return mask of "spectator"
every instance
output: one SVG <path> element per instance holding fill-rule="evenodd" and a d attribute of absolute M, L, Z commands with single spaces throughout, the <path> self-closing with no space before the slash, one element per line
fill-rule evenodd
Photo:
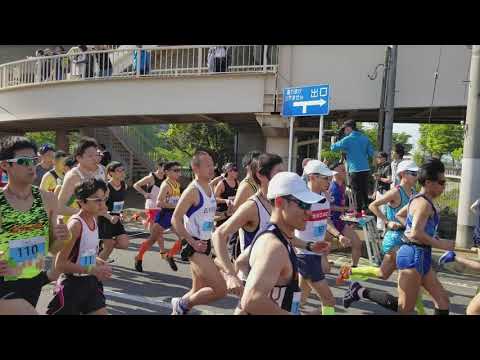
<path fill-rule="evenodd" d="M 228 67 L 227 64 L 227 48 L 223 46 L 219 46 L 215 47 L 210 47 L 208 55 L 208 64 L 209 72 L 213 71 L 214 72 L 226 72 Z"/>
<path fill-rule="evenodd" d="M 86 45 L 79 45 L 78 48 L 81 52 L 77 55 L 74 55 L 72 59 L 71 74 L 72 76 L 77 77 L 84 78 L 86 73 L 85 74 L 87 58 L 85 53 L 87 49 Z"/>
<path fill-rule="evenodd" d="M 369 158 L 373 157 L 374 153 L 373 147 L 368 137 L 357 130 L 354 120 L 348 120 L 343 125 L 341 131 L 341 136 L 345 135 L 341 140 L 331 145 L 331 151 L 338 151 L 343 150 L 346 154 L 346 158 L 352 189 L 355 195 L 356 203 L 357 216 L 359 216 L 361 211 L 366 211 L 368 206 L 368 181 L 370 169 L 369 162 Z"/>
<path fill-rule="evenodd" d="M 53 168 L 54 164 L 55 149 L 49 144 L 45 144 L 40 147 L 38 154 L 40 161 L 36 166 L 36 177 L 33 184 L 38 187 L 40 184 L 45 173 L 49 171 Z"/>
<path fill-rule="evenodd" d="M 93 78 L 95 75 L 95 66 L 96 62 L 95 58 L 95 54 L 88 53 L 87 55 L 86 53 L 86 77 L 89 78 Z M 96 49 L 94 45 L 90 45 L 92 46 L 87 46 L 87 50 L 88 52 L 93 51 L 97 50 Z"/>
<path fill-rule="evenodd" d="M 405 149 L 403 145 L 401 144 L 395 144 L 391 154 L 392 158 L 391 167 L 391 186 L 392 188 L 397 185 L 399 185 L 400 181 L 399 177 L 395 174 L 398 172 L 396 172 L 398 165 L 403 159 L 405 153 Z"/>
<path fill-rule="evenodd" d="M 43 73 L 43 69 L 44 59 L 42 59 L 44 56 L 44 51 L 40 49 L 38 50 L 37 50 L 35 55 L 37 59 L 35 65 L 35 82 L 39 82 L 43 81 L 44 78 Z"/>
<path fill-rule="evenodd" d="M 140 75 L 145 75 L 149 74 L 150 70 L 150 55 L 146 50 L 142 50 L 143 46 L 144 45 L 137 45 L 137 49 L 133 51 L 133 71 L 137 73 L 137 61 L 139 51 L 140 53 Z"/>
<path fill-rule="evenodd" d="M 102 52 L 95 54 L 96 60 L 98 65 L 97 72 L 96 76 L 101 77 L 110 77 L 112 74 L 112 64 L 109 57 L 109 53 L 104 50 L 108 50 L 107 45 L 98 45 L 96 50 L 102 50 Z"/>
<path fill-rule="evenodd" d="M 387 161 L 388 157 L 388 154 L 384 152 L 379 152 L 376 157 L 377 167 L 377 171 L 373 176 L 375 179 L 375 199 L 379 198 L 386 192 L 390 189 L 391 179 L 391 164 Z M 377 229 L 384 231 L 385 229 L 385 225 L 381 218 L 377 218 Z M 385 214 L 385 205 L 381 205 L 380 210 Z"/>
<path fill-rule="evenodd" d="M 42 81 L 49 81 L 51 75 L 52 63 L 50 58 L 44 58 L 42 62 Z M 52 52 L 51 49 L 47 48 L 43 50 L 43 55 L 46 57 L 52 56 Z"/>
<path fill-rule="evenodd" d="M 112 158 L 110 152 L 107 150 L 105 145 L 103 144 L 99 144 L 100 152 L 101 150 L 102 158 L 100 164 L 106 167 L 112 160 Z"/>
<path fill-rule="evenodd" d="M 56 80 L 61 80 L 64 78 L 63 73 L 64 66 L 63 61 L 64 60 L 60 57 L 52 59 L 55 77 Z M 54 51 L 52 55 L 63 55 L 65 52 L 64 48 L 61 46 L 57 46 Z"/>

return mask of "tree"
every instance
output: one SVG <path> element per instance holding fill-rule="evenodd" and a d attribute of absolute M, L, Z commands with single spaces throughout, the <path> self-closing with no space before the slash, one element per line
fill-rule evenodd
<path fill-rule="evenodd" d="M 164 145 L 157 149 L 162 156 L 167 159 L 174 159 L 182 163 L 182 165 L 187 166 L 190 159 L 197 148 L 205 148 L 210 150 L 214 157 L 214 162 L 221 166 L 233 158 L 234 130 L 227 124 L 223 123 L 213 124 L 195 123 L 193 124 L 172 124 L 167 131 L 158 133 L 159 138 L 164 141 Z"/>
<path fill-rule="evenodd" d="M 456 149 L 463 148 L 464 133 L 462 125 L 427 124 L 420 124 L 420 135 L 419 144 L 422 150 L 430 156 L 434 156 L 441 159 L 443 155 L 448 155 L 452 156 L 452 154 Z M 456 154 L 458 155 L 458 150 Z"/>
<path fill-rule="evenodd" d="M 399 143 L 403 144 L 405 148 L 405 152 L 408 153 L 413 149 L 413 145 L 409 143 L 411 135 L 403 132 L 399 133 L 392 133 L 392 144 L 395 144 Z M 365 129 L 361 129 L 365 134 L 371 141 L 374 148 L 378 150 L 378 146 L 377 139 L 378 127 L 376 123 L 373 128 Z"/>
<path fill-rule="evenodd" d="M 35 142 L 39 147 L 44 144 L 49 144 L 54 145 L 55 143 L 56 135 L 54 131 L 46 131 L 42 132 L 30 132 L 26 133 L 26 137 Z"/>

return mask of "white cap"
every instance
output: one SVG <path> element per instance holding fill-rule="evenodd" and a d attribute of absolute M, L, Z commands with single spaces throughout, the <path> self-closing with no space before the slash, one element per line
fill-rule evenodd
<path fill-rule="evenodd" d="M 315 174 L 319 174 L 325 176 L 332 176 L 336 174 L 337 174 L 337 172 L 330 170 L 327 165 L 326 165 L 322 162 L 318 160 L 310 160 L 307 164 L 304 169 L 304 174 L 306 175 Z"/>
<path fill-rule="evenodd" d="M 419 169 L 415 162 L 410 160 L 404 160 L 398 164 L 396 172 L 397 176 L 400 172 L 407 171 L 412 171 L 417 172 Z"/>
<path fill-rule="evenodd" d="M 298 174 L 290 172 L 279 172 L 270 180 L 269 184 L 267 197 L 272 200 L 278 197 L 291 195 L 305 203 L 313 204 L 319 202 L 323 197 L 309 190 L 306 184 Z"/>

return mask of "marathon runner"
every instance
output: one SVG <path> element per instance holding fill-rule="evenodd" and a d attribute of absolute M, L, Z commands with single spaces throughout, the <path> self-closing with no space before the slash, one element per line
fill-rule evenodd
<path fill-rule="evenodd" d="M 54 269 L 44 271 L 44 259 L 48 252 L 54 254 L 63 246 L 63 242 L 68 239 L 68 230 L 65 224 L 56 225 L 58 212 L 56 199 L 53 194 L 43 191 L 32 185 L 35 178 L 35 171 L 37 148 L 35 144 L 26 138 L 15 136 L 0 139 L 0 168 L 8 174 L 8 183 L 0 192 L 0 314 L 37 314 L 35 309 L 43 286 L 57 279 L 58 274 Z"/>
<path fill-rule="evenodd" d="M 114 161 L 107 166 L 107 173 L 110 179 L 108 183 L 108 198 L 106 202 L 108 213 L 102 212 L 98 220 L 98 227 L 99 237 L 103 242 L 102 246 L 103 248 L 99 254 L 99 257 L 107 261 L 114 248 L 119 249 L 127 249 L 129 245 L 129 239 L 122 223 L 122 214 L 124 209 L 127 187 L 125 180 L 125 168 L 120 162 Z"/>
<path fill-rule="evenodd" d="M 274 201 L 270 223 L 254 240 L 252 244 L 249 259 L 249 265 L 250 269 L 243 294 L 241 298 L 240 305 L 243 314 L 262 315 L 275 315 L 300 314 L 300 289 L 298 285 L 298 261 L 292 242 L 294 235 L 294 230 L 305 230 L 306 222 L 311 215 L 311 205 L 319 202 L 323 197 L 310 191 L 301 177 L 294 173 L 288 172 L 280 172 L 271 179 L 268 189 L 268 199 Z"/>
<path fill-rule="evenodd" d="M 112 274 L 112 269 L 106 262 L 97 256 L 99 245 L 98 227 L 96 219 L 104 209 L 108 188 L 104 181 L 91 178 L 81 182 L 75 189 L 75 195 L 80 207 L 80 211 L 71 217 L 68 226 L 73 238 L 66 243 L 56 256 L 56 270 L 62 273 L 57 283 L 55 291 L 55 296 L 48 305 L 47 315 L 108 315 L 102 282 L 110 278 Z"/>
<path fill-rule="evenodd" d="M 258 191 L 258 187 L 252 175 L 256 172 L 256 161 L 261 154 L 261 152 L 254 150 L 245 155 L 242 161 L 242 165 L 246 171 L 246 176 L 240 183 L 234 201 L 233 206 L 231 211 L 233 213 L 248 199 Z"/>
<path fill-rule="evenodd" d="M 43 177 L 45 173 L 46 173 L 53 168 L 54 164 L 55 149 L 49 144 L 44 144 L 39 148 L 38 153 L 39 158 L 40 162 L 37 164 L 35 169 L 36 173 L 36 177 L 34 181 L 33 185 L 39 187 Z"/>
<path fill-rule="evenodd" d="M 209 183 L 214 174 L 214 164 L 211 156 L 205 151 L 197 151 L 193 156 L 191 164 L 195 179 L 187 188 L 182 195 L 173 214 L 172 223 L 176 232 L 187 244 L 182 251 L 183 257 L 189 258 L 192 275 L 192 289 L 181 298 L 177 297 L 172 299 L 172 315 L 186 315 L 195 305 L 207 304 L 226 296 L 227 290 L 224 279 L 210 256 L 211 250 L 211 238 L 216 207 L 215 195 Z"/>
<path fill-rule="evenodd" d="M 218 227 L 228 220 L 231 215 L 231 209 L 233 206 L 233 202 L 239 186 L 238 181 L 238 169 L 235 164 L 231 163 L 227 163 L 223 168 L 224 172 L 224 179 L 216 185 L 215 190 L 215 195 L 217 203 L 217 214 L 218 212 L 222 220 L 217 220 L 216 227 Z"/>
<path fill-rule="evenodd" d="M 54 193 L 57 199 L 61 189 L 61 187 L 63 184 L 64 178 L 66 173 L 67 173 L 76 166 L 76 161 L 73 156 L 68 156 L 68 157 L 64 159 L 63 171 L 64 175 L 61 180 L 61 181 L 60 185 L 57 185 L 55 189 Z"/>
<path fill-rule="evenodd" d="M 145 228 L 149 231 L 151 231 L 151 228 L 160 209 L 157 207 L 156 200 L 160 191 L 160 187 L 165 177 L 164 172 L 164 161 L 158 161 L 156 166 L 156 170 L 143 178 L 134 184 L 133 187 L 136 191 L 143 195 L 145 199 L 145 211 L 147 219 L 145 222 Z M 143 190 L 142 187 L 146 187 L 147 191 Z"/>
<path fill-rule="evenodd" d="M 161 185 L 159 193 L 156 202 L 156 206 L 161 209 L 156 218 L 154 223 L 151 228 L 151 234 L 149 238 L 143 242 L 138 253 L 135 257 L 135 269 L 140 272 L 143 272 L 143 258 L 146 251 L 148 251 L 156 241 L 159 245 L 161 257 L 167 261 L 173 271 L 177 271 L 178 269 L 173 256 L 181 250 L 181 242 L 175 243 L 171 250 L 167 252 L 164 247 L 164 232 L 172 227 L 172 216 L 181 195 L 180 183 L 178 181 L 181 175 L 181 166 L 179 162 L 171 161 L 164 164 L 164 171 L 166 175 L 166 179 Z"/>
<path fill-rule="evenodd" d="M 54 192 L 57 186 L 62 184 L 63 179 L 65 174 L 64 169 L 65 161 L 68 155 L 63 151 L 60 150 L 55 153 L 55 164 L 53 169 L 45 173 L 42 179 L 41 178 L 40 189 L 49 192 Z"/>
<path fill-rule="evenodd" d="M 106 181 L 106 174 L 103 167 L 99 166 L 97 162 L 98 158 L 97 153 L 98 145 L 95 139 L 86 137 L 80 138 L 80 140 L 74 153 L 74 157 L 78 164 L 75 168 L 66 173 L 58 198 L 59 202 L 59 212 L 64 216 L 64 220 L 67 221 L 69 217 L 79 212 L 79 207 L 74 195 L 74 188 L 83 180 L 93 178 Z"/>

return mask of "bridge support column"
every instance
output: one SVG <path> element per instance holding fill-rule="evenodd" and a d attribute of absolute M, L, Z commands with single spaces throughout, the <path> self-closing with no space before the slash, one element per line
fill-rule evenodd
<path fill-rule="evenodd" d="M 289 126 L 288 119 L 284 118 L 279 115 L 267 113 L 260 114 L 256 114 L 257 122 L 260 124 L 265 141 L 265 151 L 269 153 L 276 154 L 282 157 L 284 164 L 286 170 L 288 163 L 289 139 Z M 293 158 L 293 164 L 295 165 L 297 159 Z M 293 168 L 295 171 L 295 166 Z"/>
<path fill-rule="evenodd" d="M 68 153 L 69 144 L 68 141 L 68 134 L 67 130 L 56 130 L 56 140 L 55 145 L 57 150 L 62 150 Z"/>

